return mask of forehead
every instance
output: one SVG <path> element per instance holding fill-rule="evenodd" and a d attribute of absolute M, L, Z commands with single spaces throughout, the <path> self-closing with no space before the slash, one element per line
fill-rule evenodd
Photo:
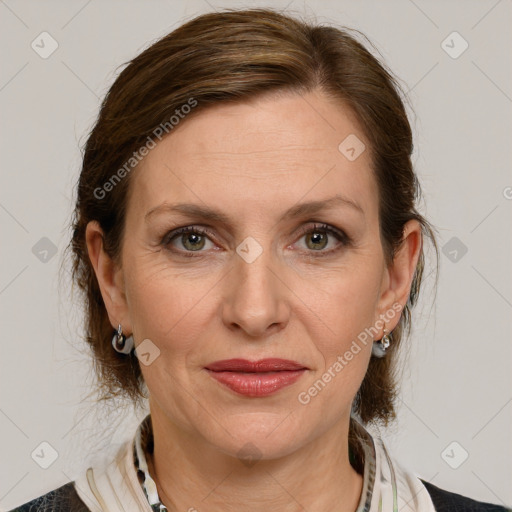
<path fill-rule="evenodd" d="M 316 200 L 339 193 L 357 201 L 370 215 L 376 211 L 377 192 L 371 169 L 371 159 L 368 141 L 356 117 L 349 108 L 318 93 L 309 93 L 302 96 L 295 94 L 264 97 L 247 103 L 221 104 L 206 109 L 186 118 L 147 155 L 136 170 L 132 183 L 133 207 L 137 209 L 137 216 L 164 202 L 195 202 L 225 208 L 243 205 L 247 208 L 279 210 L 303 200 Z"/>

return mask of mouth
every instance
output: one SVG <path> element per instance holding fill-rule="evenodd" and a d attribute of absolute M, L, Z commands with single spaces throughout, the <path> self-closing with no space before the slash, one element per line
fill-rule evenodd
<path fill-rule="evenodd" d="M 262 397 L 271 395 L 282 389 L 295 383 L 309 368 L 295 361 L 273 358 L 256 361 L 250 361 L 243 359 L 234 359 L 218 361 L 207 365 L 205 369 L 216 381 L 240 395 L 251 397 Z"/>

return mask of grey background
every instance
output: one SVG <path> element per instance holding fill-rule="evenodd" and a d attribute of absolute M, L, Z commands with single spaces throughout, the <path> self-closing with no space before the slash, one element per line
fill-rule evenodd
<path fill-rule="evenodd" d="M 382 433 L 393 455 L 406 467 L 439 486 L 483 500 L 512 504 L 511 281 L 511 111 L 512 107 L 511 68 L 511 1 L 308 1 L 272 3 L 272 5 L 363 31 L 378 47 L 387 63 L 408 91 L 416 115 L 411 118 L 416 136 L 414 161 L 423 185 L 425 199 L 422 209 L 438 229 L 442 253 L 438 294 L 432 292 L 433 273 L 427 277 L 424 298 L 416 311 L 397 422 Z M 59 287 L 58 270 L 70 234 L 67 228 L 80 161 L 80 147 L 97 114 L 100 101 L 116 75 L 116 68 L 193 15 L 225 7 L 264 6 L 271 2 L 193 1 L 30 1 L 0 0 L 2 66 L 0 70 L 0 104 L 2 124 L 0 209 L 1 243 L 0 288 L 1 322 L 0 416 L 1 444 L 0 508 L 5 510 L 73 479 L 100 453 L 114 452 L 132 433 L 141 416 L 120 403 L 107 409 L 95 407 L 93 397 L 87 397 L 95 378 L 81 339 L 81 309 L 70 301 L 68 271 Z M 30 45 L 45 30 L 59 43 L 56 51 L 44 60 Z M 448 55 L 441 44 L 455 30 L 470 46 L 457 59 Z M 48 442 L 59 456 L 46 470 L 39 465 L 49 463 L 52 451 L 39 443 Z M 445 42 L 455 51 L 461 48 L 461 40 L 450 38 Z"/>

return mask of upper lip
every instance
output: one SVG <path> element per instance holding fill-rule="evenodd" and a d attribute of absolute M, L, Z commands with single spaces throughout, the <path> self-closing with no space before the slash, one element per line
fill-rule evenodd
<path fill-rule="evenodd" d="M 277 358 L 268 358 L 255 361 L 251 361 L 239 358 L 233 359 L 221 360 L 208 364 L 205 368 L 212 371 L 218 371 L 249 372 L 253 373 L 262 372 L 285 371 L 307 369 L 305 366 L 295 361 Z"/>

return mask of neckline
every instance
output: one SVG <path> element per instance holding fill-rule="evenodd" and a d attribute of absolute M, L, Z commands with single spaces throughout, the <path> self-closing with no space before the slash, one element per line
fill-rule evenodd
<path fill-rule="evenodd" d="M 168 512 L 167 507 L 161 502 L 155 481 L 150 475 L 146 457 L 147 452 L 152 453 L 153 449 L 153 434 L 150 414 L 148 414 L 138 426 L 132 445 L 133 458 L 133 462 L 138 479 L 145 496 L 152 510 L 156 512 Z M 357 435 L 357 440 L 363 448 L 364 456 L 363 485 L 360 499 L 355 512 L 369 512 L 374 491 L 377 468 L 377 460 L 375 444 L 373 438 L 361 423 L 354 418 L 352 418 L 355 431 Z"/>

